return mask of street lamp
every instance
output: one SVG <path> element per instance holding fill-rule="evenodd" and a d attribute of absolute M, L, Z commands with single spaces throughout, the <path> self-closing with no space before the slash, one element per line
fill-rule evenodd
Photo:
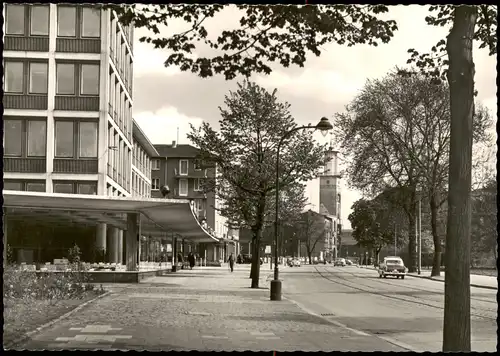
<path fill-rule="evenodd" d="M 274 278 L 271 282 L 270 287 L 270 300 L 274 300 L 278 301 L 281 300 L 281 282 L 279 279 L 278 254 L 278 227 L 279 205 L 279 155 L 281 146 L 285 139 L 289 137 L 293 133 L 302 129 L 307 129 L 320 130 L 324 137 L 328 133 L 326 132 L 334 128 L 333 127 L 327 118 L 324 116 L 316 126 L 301 126 L 293 128 L 285 133 L 280 140 L 277 147 L 276 164 L 276 178 L 275 183 L 276 187 L 275 196 L 275 214 L 274 245 L 274 257 L 275 261 L 274 266 Z"/>

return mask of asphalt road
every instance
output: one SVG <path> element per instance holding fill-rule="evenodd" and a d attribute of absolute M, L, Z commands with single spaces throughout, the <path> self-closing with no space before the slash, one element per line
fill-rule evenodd
<path fill-rule="evenodd" d="M 444 295 L 444 283 L 425 279 L 408 277 L 403 280 L 394 278 L 380 279 L 376 271 L 352 266 L 343 267 L 321 266 L 306 266 L 296 268 L 288 268 L 282 271 L 280 277 L 283 281 L 283 295 L 310 313 L 321 315 L 333 323 L 344 326 L 358 332 L 374 335 L 398 346 L 418 352 L 428 351 L 437 352 L 442 350 L 442 339 Z M 472 350 L 480 352 L 495 352 L 497 343 L 497 291 L 471 287 Z"/>

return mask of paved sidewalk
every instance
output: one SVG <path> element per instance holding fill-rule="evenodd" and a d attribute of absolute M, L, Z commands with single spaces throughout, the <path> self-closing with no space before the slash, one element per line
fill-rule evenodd
<path fill-rule="evenodd" d="M 269 289 L 265 289 L 270 272 L 261 269 L 261 289 L 250 289 L 249 268 L 238 266 L 232 274 L 226 269 L 200 268 L 185 270 L 159 277 L 154 277 L 140 284 L 119 286 L 112 293 L 37 334 L 27 343 L 16 348 L 31 349 L 78 349 L 193 350 L 255 350 L 267 350 L 290 351 L 296 350 L 323 351 L 339 350 L 344 351 L 402 351 L 404 350 L 372 335 L 362 335 L 351 330 L 334 325 L 323 318 L 309 314 L 287 300 L 278 302 L 269 300 Z"/>
<path fill-rule="evenodd" d="M 475 274 L 471 274 L 470 277 L 471 287 L 490 289 L 498 289 L 498 281 L 497 277 L 493 276 L 479 275 Z M 442 274 L 438 277 L 432 277 L 430 271 L 426 270 L 427 271 L 422 271 L 420 275 L 414 272 L 406 274 L 411 277 L 428 279 L 436 281 L 444 282 L 445 271 L 440 273 Z M 363 268 L 376 270 L 378 268 L 371 266 L 360 266 Z"/>

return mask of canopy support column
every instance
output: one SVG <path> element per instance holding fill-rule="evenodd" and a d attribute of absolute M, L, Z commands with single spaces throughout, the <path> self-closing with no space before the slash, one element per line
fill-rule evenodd
<path fill-rule="evenodd" d="M 136 271 L 138 267 L 138 254 L 139 250 L 138 245 L 138 237 L 140 232 L 139 225 L 139 213 L 128 213 L 127 216 L 126 246 L 126 271 Z"/>

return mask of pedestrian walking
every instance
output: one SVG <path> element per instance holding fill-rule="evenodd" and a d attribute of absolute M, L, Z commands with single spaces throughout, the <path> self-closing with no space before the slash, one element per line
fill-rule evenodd
<path fill-rule="evenodd" d="M 188 260 L 190 267 L 191 271 L 195 265 L 195 256 L 190 252 L 188 255 Z"/>
<path fill-rule="evenodd" d="M 228 259 L 229 267 L 230 267 L 230 271 L 233 272 L 234 268 L 235 259 L 233 253 L 231 253 Z"/>

